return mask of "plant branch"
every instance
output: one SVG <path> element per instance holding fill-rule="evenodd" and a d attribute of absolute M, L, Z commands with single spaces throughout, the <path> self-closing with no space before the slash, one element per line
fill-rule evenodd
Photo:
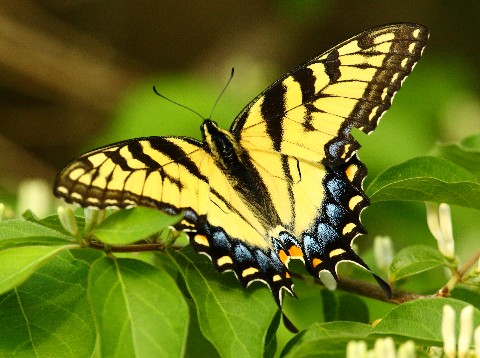
<path fill-rule="evenodd" d="M 114 245 L 110 246 L 96 241 L 90 241 L 86 247 L 92 248 L 113 253 L 117 252 L 121 252 L 125 253 L 130 252 L 160 251 L 164 251 L 167 246 L 163 244 L 159 243 L 144 243 L 124 245 Z M 179 249 L 183 247 L 170 244 L 168 247 L 175 249 Z"/>
<path fill-rule="evenodd" d="M 398 304 L 418 299 L 432 297 L 428 295 L 420 295 L 415 293 L 402 291 L 403 290 L 392 290 L 392 297 L 389 299 L 382 288 L 376 284 L 371 283 L 363 281 L 346 278 L 341 278 L 338 282 L 338 288 L 342 289 L 342 290 L 378 300 L 391 303 Z"/>

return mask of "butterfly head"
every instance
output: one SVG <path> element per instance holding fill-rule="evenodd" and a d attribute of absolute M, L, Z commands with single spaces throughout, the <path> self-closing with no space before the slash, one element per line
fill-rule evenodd
<path fill-rule="evenodd" d="M 201 126 L 201 130 L 204 143 L 205 142 L 213 156 L 213 157 L 217 159 L 219 164 L 223 164 L 223 166 L 227 168 L 234 164 L 238 160 L 237 151 L 238 144 L 231 133 L 219 127 L 216 122 L 209 119 L 206 119 Z"/>

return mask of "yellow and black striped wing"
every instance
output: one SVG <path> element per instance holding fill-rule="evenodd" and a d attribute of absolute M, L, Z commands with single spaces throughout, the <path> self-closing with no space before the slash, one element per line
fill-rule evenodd
<path fill-rule="evenodd" d="M 125 141 L 106 146 L 92 151 L 77 157 L 58 174 L 54 187 L 54 193 L 68 202 L 77 203 L 84 207 L 92 207 L 99 208 L 116 207 L 123 208 L 134 205 L 141 205 L 151 207 L 193 207 L 200 212 L 206 212 L 208 208 L 208 186 L 205 172 L 210 165 L 209 161 L 199 142 L 188 139 L 172 137 L 151 137 Z"/>

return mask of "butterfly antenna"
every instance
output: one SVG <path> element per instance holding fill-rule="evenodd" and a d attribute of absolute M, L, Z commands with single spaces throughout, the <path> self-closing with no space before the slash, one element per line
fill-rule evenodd
<path fill-rule="evenodd" d="M 153 86 L 153 90 L 155 94 L 164 99 L 170 102 L 188 110 L 194 113 L 204 120 L 206 119 L 200 114 L 194 110 L 186 106 L 172 100 L 163 95 L 158 92 L 155 86 Z"/>
<path fill-rule="evenodd" d="M 234 68 L 232 68 L 230 77 L 229 78 L 227 82 L 222 91 L 218 97 L 213 107 L 209 117 L 211 120 L 214 111 L 216 107 L 217 104 L 222 96 L 229 85 L 234 75 Z"/>

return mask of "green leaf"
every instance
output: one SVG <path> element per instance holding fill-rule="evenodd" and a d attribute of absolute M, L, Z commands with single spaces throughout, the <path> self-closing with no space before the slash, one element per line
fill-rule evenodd
<path fill-rule="evenodd" d="M 24 246 L 20 247 L 14 247 L 0 251 L 0 294 L 4 293 L 10 290 L 24 282 L 28 278 L 43 264 L 61 251 L 69 247 L 66 246 Z"/>
<path fill-rule="evenodd" d="M 365 323 L 370 322 L 369 315 L 369 311 L 364 302 L 357 296 L 340 291 L 330 291 L 317 284 L 312 280 L 299 280 L 295 282 L 295 292 L 298 298 L 293 298 L 286 296 L 283 303 L 283 311 L 290 321 L 300 330 L 305 329 L 315 323 L 339 320 L 354 321 Z"/>
<path fill-rule="evenodd" d="M 442 265 L 447 265 L 448 261 L 443 257 L 437 249 L 423 245 L 413 245 L 405 248 L 396 254 L 389 270 L 389 280 L 392 282 L 429 270 L 433 269 Z"/>
<path fill-rule="evenodd" d="M 155 267 L 138 260 L 130 259 L 114 259 L 107 257 L 98 260 L 92 265 L 89 280 L 88 294 L 96 323 L 101 356 L 116 357 L 181 357 L 185 349 L 188 321 L 188 307 L 182 294 L 173 280 L 168 274 Z"/>
<path fill-rule="evenodd" d="M 371 330 L 370 335 L 377 336 L 391 336 L 397 340 L 404 341 L 410 339 L 414 340 L 417 345 L 430 346 L 443 346 L 441 332 L 442 310 L 445 304 L 451 305 L 457 313 L 456 326 L 456 332 L 459 332 L 459 319 L 460 311 L 469 304 L 458 300 L 446 298 L 426 298 L 405 303 L 398 306 L 391 311 Z M 480 324 L 480 310 L 474 309 L 474 328 Z"/>
<path fill-rule="evenodd" d="M 340 322 L 329 322 L 320 324 L 316 324 L 298 334 L 287 344 L 282 352 L 281 357 L 340 357 L 345 357 L 347 343 L 351 340 L 368 340 L 368 334 L 372 328 L 370 325 L 354 322 Z"/>
<path fill-rule="evenodd" d="M 214 347 L 203 335 L 200 328 L 194 303 L 189 299 L 188 303 L 190 315 L 188 336 L 187 341 L 185 353 L 184 357 L 204 357 L 215 358 L 220 357 L 218 353 Z"/>
<path fill-rule="evenodd" d="M 388 169 L 375 178 L 367 190 L 367 193 L 372 202 L 397 200 L 410 201 L 425 201 L 441 203 L 447 203 L 476 209 L 480 209 L 480 185 L 476 180 L 474 175 L 463 168 L 445 159 L 433 157 L 418 157 Z"/>
<path fill-rule="evenodd" d="M 56 230 L 28 221 L 17 219 L 8 220 L 0 221 L 0 250 L 12 247 L 21 246 L 27 246 L 40 245 L 44 246 L 51 245 L 71 244 L 73 242 L 72 238 Z"/>
<path fill-rule="evenodd" d="M 221 274 L 215 271 L 211 262 L 197 254 L 193 252 L 191 248 L 186 248 L 173 256 L 186 283 L 188 290 L 194 301 L 197 308 L 199 324 L 204 336 L 213 344 L 222 357 L 258 357 L 263 355 L 267 343 L 268 329 L 278 310 L 269 290 L 263 284 L 253 285 L 245 291 L 231 273 Z M 257 286 L 255 290 L 253 286 Z"/>
<path fill-rule="evenodd" d="M 467 289 L 462 287 L 456 286 L 451 293 L 451 297 L 458 300 L 469 303 L 475 307 L 480 310 L 480 292 L 478 289 L 475 291 Z"/>
<path fill-rule="evenodd" d="M 458 143 L 441 143 L 437 144 L 434 153 L 459 165 L 471 172 L 480 180 L 480 134 L 476 134 L 468 137 Z"/>
<path fill-rule="evenodd" d="M 68 251 L 63 251 L 40 268 L 27 280 L 19 287 L 1 296 L 0 297 L 0 357 L 59 357 L 66 358 L 91 357 L 95 344 L 96 337 L 94 325 L 86 295 L 86 285 L 89 266 L 85 262 L 76 260 L 72 256 Z"/>
<path fill-rule="evenodd" d="M 313 279 L 308 278 L 307 280 L 298 280 L 295 284 L 295 292 L 299 299 L 285 295 L 283 302 L 283 311 L 290 321 L 294 324 L 297 329 L 301 330 L 305 329 L 315 323 L 334 320 L 338 312 L 338 303 L 335 297 L 334 293 L 315 283 Z M 294 266 L 295 262 L 290 265 Z"/>
<path fill-rule="evenodd" d="M 120 210 L 107 217 L 100 225 L 94 228 L 93 232 L 94 236 L 104 243 L 112 245 L 124 245 L 133 243 L 160 231 L 165 228 L 176 223 L 181 219 L 182 215 L 172 216 L 158 210 L 142 207 L 136 207 L 130 209 Z"/>
<path fill-rule="evenodd" d="M 338 303 L 338 320 L 345 321 L 353 321 L 363 323 L 369 323 L 369 312 L 367 307 L 365 303 L 357 296 L 351 294 L 340 292 L 335 292 Z"/>

